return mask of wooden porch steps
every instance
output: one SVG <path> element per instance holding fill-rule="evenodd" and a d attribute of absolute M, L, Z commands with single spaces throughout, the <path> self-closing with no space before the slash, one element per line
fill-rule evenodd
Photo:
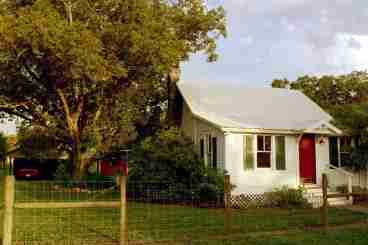
<path fill-rule="evenodd" d="M 304 196 L 313 207 L 314 208 L 318 208 L 322 206 L 323 198 L 323 194 L 322 187 L 318 185 L 314 184 L 305 184 L 304 187 L 306 190 L 304 194 Z M 328 202 L 329 206 L 338 206 L 351 205 L 352 201 L 347 199 L 346 197 L 336 197 L 334 198 L 328 198 Z M 338 192 L 336 192 L 328 190 L 328 194 L 338 194 Z"/>

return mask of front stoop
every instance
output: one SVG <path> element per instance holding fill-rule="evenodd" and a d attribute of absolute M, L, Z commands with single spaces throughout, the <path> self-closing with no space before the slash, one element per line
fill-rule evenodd
<path fill-rule="evenodd" d="M 322 187 L 318 185 L 314 184 L 305 184 L 304 187 L 306 190 L 304 194 L 304 196 L 312 206 L 314 208 L 318 208 L 322 206 L 323 202 L 323 194 Z M 345 197 L 337 197 L 333 198 L 328 198 L 328 205 L 331 206 L 340 206 L 351 205 L 353 200 L 349 200 Z M 336 192 L 330 191 L 328 190 L 328 194 L 337 194 L 340 192 Z"/>

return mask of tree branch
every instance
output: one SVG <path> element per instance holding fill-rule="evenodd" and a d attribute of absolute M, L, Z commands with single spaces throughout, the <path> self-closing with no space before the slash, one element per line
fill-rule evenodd
<path fill-rule="evenodd" d="M 61 100 L 66 117 L 67 123 L 70 131 L 73 136 L 74 132 L 76 126 L 74 122 L 73 121 L 69 107 L 67 100 L 62 90 L 61 89 L 57 89 L 57 92 Z"/>

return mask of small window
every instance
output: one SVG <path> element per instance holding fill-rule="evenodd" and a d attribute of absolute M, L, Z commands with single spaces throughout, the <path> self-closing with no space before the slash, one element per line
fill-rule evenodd
<path fill-rule="evenodd" d="M 349 162 L 352 145 L 352 141 L 351 137 L 347 136 L 345 136 L 340 138 L 339 150 L 340 160 L 340 166 L 346 166 L 348 163 Z"/>
<path fill-rule="evenodd" d="M 258 136 L 257 137 L 257 167 L 260 168 L 271 168 L 271 152 L 272 148 L 271 144 L 272 140 L 271 136 L 264 136 L 260 135 Z"/>
<path fill-rule="evenodd" d="M 336 167 L 339 167 L 339 162 L 338 145 L 338 137 L 334 136 L 330 136 L 332 137 L 329 137 L 329 149 L 330 163 Z"/>
<path fill-rule="evenodd" d="M 203 160 L 204 158 L 204 139 L 200 139 L 200 155 Z"/>
<path fill-rule="evenodd" d="M 338 167 L 342 167 L 348 165 L 350 160 L 350 156 L 353 145 L 352 137 L 348 136 L 345 136 L 341 137 L 330 137 L 329 140 L 330 159 L 330 163 L 335 166 Z"/>
<path fill-rule="evenodd" d="M 212 139 L 212 168 L 216 169 L 217 167 L 217 139 L 218 138 L 214 137 Z"/>
<path fill-rule="evenodd" d="M 212 144 L 211 139 L 211 135 L 206 136 L 208 137 L 207 140 L 207 144 L 208 148 L 207 151 L 208 149 L 208 153 L 209 155 L 212 151 L 212 147 L 211 142 Z"/>

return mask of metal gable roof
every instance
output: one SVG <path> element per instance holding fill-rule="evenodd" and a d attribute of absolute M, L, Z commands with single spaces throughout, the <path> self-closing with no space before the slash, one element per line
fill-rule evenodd
<path fill-rule="evenodd" d="M 308 130 L 312 127 L 316 128 L 331 121 L 332 117 L 301 92 L 294 90 L 270 88 L 252 88 L 239 85 L 199 82 L 179 82 L 178 85 L 179 90 L 190 108 L 193 114 L 218 126 L 224 128 L 284 130 L 303 131 Z"/>

